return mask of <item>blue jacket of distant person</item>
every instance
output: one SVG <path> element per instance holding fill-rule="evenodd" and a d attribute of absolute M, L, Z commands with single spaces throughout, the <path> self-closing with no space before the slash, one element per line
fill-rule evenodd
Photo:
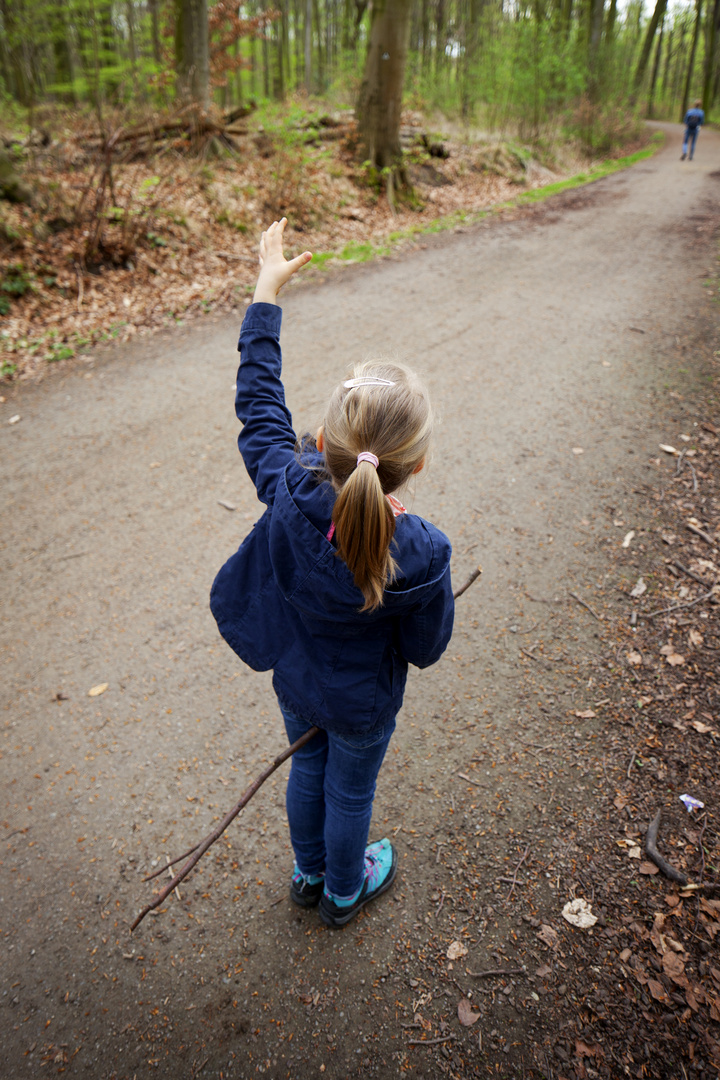
<path fill-rule="evenodd" d="M 693 131 L 699 129 L 704 122 L 704 112 L 702 109 L 693 107 L 687 111 L 684 122 L 686 127 L 689 131 Z"/>
<path fill-rule="evenodd" d="M 368 733 L 394 716 L 401 708 L 409 663 L 424 668 L 436 662 L 447 647 L 452 632 L 454 609 L 450 573 L 451 544 L 440 530 L 414 513 L 397 516 L 392 552 L 399 569 L 396 580 L 385 590 L 383 605 L 371 613 L 359 611 L 365 599 L 329 537 L 335 493 L 325 473 L 323 456 L 315 447 L 299 448 L 281 381 L 280 307 L 268 303 L 251 304 L 243 321 L 238 348 L 241 354 L 236 390 L 236 414 L 244 425 L 237 441 L 259 499 L 268 507 L 238 550 L 219 571 L 211 591 L 210 606 L 222 636 L 242 660 L 255 670 L 273 670 L 273 685 L 281 705 L 298 718 L 337 733 Z"/>

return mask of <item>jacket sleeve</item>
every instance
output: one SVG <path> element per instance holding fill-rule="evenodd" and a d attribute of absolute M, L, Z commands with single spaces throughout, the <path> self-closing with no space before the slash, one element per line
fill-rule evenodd
<path fill-rule="evenodd" d="M 287 465 L 295 456 L 296 439 L 290 412 L 286 406 L 281 374 L 281 351 L 279 342 L 282 312 L 276 304 L 258 303 L 248 307 L 242 326 L 238 348 L 242 356 L 237 378 L 235 407 L 238 418 L 244 425 L 238 439 L 238 446 L 249 475 L 255 485 L 259 499 L 267 505 L 272 505 L 277 484 Z"/>
<path fill-rule="evenodd" d="M 398 650 L 407 662 L 421 668 L 426 668 L 437 662 L 448 646 L 452 633 L 454 617 L 454 602 L 449 565 L 428 602 L 411 611 L 399 621 L 397 640 Z"/>

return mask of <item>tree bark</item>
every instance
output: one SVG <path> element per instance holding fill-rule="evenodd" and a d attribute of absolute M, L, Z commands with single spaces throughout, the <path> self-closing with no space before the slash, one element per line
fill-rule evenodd
<path fill-rule="evenodd" d="M 647 30 L 642 50 L 635 73 L 634 82 L 634 91 L 637 93 L 642 84 L 650 57 L 655 36 L 660 23 L 664 18 L 667 7 L 667 0 L 657 0 L 654 12 Z"/>
<path fill-rule="evenodd" d="M 664 17 L 660 24 L 660 28 L 654 64 L 652 72 L 651 81 L 648 98 L 648 118 L 653 119 L 654 100 L 655 92 L 660 64 L 664 33 Z"/>
<path fill-rule="evenodd" d="M 364 72 L 356 110 L 360 143 L 364 156 L 376 169 L 395 168 L 401 159 L 400 128 L 403 84 L 407 54 L 410 20 L 411 0 L 378 0 L 374 8 Z"/>
<path fill-rule="evenodd" d="M 705 68 L 702 99 L 704 111 L 708 120 L 713 101 L 713 86 L 716 63 L 717 41 L 717 32 L 720 19 L 720 0 L 715 0 L 712 10 L 708 9 L 709 24 L 706 47 Z"/>
<path fill-rule="evenodd" d="M 205 110 L 210 105 L 209 56 L 209 37 L 207 0 L 175 0 L 175 17 L 176 82 L 177 94 L 182 101 L 195 103 Z"/>
<path fill-rule="evenodd" d="M 699 34 L 701 24 L 703 0 L 696 0 L 696 15 L 686 79 L 683 96 L 681 111 L 680 122 L 683 122 L 688 108 L 692 77 Z"/>

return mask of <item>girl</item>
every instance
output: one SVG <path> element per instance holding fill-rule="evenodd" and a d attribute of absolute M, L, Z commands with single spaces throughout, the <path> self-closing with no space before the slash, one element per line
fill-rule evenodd
<path fill-rule="evenodd" d="M 304 908 L 319 904 L 322 920 L 333 928 L 347 924 L 365 904 L 389 888 L 396 874 L 396 854 L 387 838 L 367 846 L 376 779 L 402 703 L 408 662 L 423 668 L 437 661 L 450 641 L 454 609 L 450 578 L 450 543 L 441 531 L 405 510 L 393 494 L 422 469 L 429 451 L 432 416 L 426 389 L 410 371 L 395 363 L 374 360 L 360 365 L 335 389 L 316 439 L 297 444 L 281 381 L 279 289 L 312 257 L 308 251 L 288 262 L 283 255 L 284 218 L 261 235 L 258 286 L 241 328 L 235 413 L 244 425 L 237 443 L 266 512 L 214 581 L 210 605 L 224 639 L 255 670 L 274 669 L 273 683 L 291 743 L 315 724 L 322 730 L 293 756 L 286 800 L 291 839 L 296 861 L 290 889 L 293 901 Z"/>

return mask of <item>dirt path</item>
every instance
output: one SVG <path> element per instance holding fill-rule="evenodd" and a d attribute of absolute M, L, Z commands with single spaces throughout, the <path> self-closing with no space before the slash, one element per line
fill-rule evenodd
<path fill-rule="evenodd" d="M 206 604 L 211 578 L 259 513 L 236 451 L 233 400 L 237 322 L 211 322 L 120 352 L 43 387 L 15 390 L 0 411 L 4 488 L 2 832 L 3 1045 L 7 1077 L 60 1073 L 92 1077 L 291 1077 L 544 1075 L 532 1051 L 545 1022 L 545 999 L 531 980 L 511 980 L 498 998 L 465 972 L 508 965 L 524 934 L 523 900 L 508 902 L 506 883 L 527 845 L 540 861 L 574 817 L 595 814 L 595 778 L 574 770 L 570 747 L 592 743 L 603 722 L 573 715 L 593 704 L 593 673 L 600 661 L 595 618 L 567 596 L 572 589 L 593 607 L 607 571 L 603 547 L 617 546 L 636 521 L 634 495 L 667 432 L 667 396 L 694 384 L 693 351 L 717 323 L 701 283 L 716 268 L 711 229 L 720 207 L 720 135 L 703 131 L 694 163 L 679 163 L 680 127 L 669 125 L 666 149 L 635 168 L 549 202 L 434 241 L 399 260 L 360 268 L 288 294 L 284 306 L 285 385 L 298 429 L 315 429 L 327 394 L 350 361 L 377 350 L 406 357 L 426 370 L 440 417 L 434 462 L 410 501 L 413 509 L 438 522 L 453 538 L 457 581 L 480 561 L 485 577 L 459 604 L 457 630 L 447 657 L 434 670 L 412 678 L 401 723 L 379 785 L 374 833 L 394 835 L 402 870 L 396 889 L 343 932 L 331 933 L 285 899 L 291 860 L 283 809 L 283 779 L 267 788 L 182 893 L 130 938 L 127 927 L 150 894 L 141 873 L 202 837 L 283 741 L 269 678 L 243 670 L 218 636 Z M 472 987 L 482 1019 L 470 1029 L 457 1024 L 457 1000 Z M 548 743 L 556 759 L 549 793 L 535 770 Z M 543 901 L 554 916 L 568 896 L 549 876 Z M 453 965 L 444 954 L 454 939 L 465 941 L 469 955 Z M 427 1051 L 411 1044 L 426 1032 L 438 1041 Z M 558 662 L 535 664 L 527 657 L 537 649 Z"/>

